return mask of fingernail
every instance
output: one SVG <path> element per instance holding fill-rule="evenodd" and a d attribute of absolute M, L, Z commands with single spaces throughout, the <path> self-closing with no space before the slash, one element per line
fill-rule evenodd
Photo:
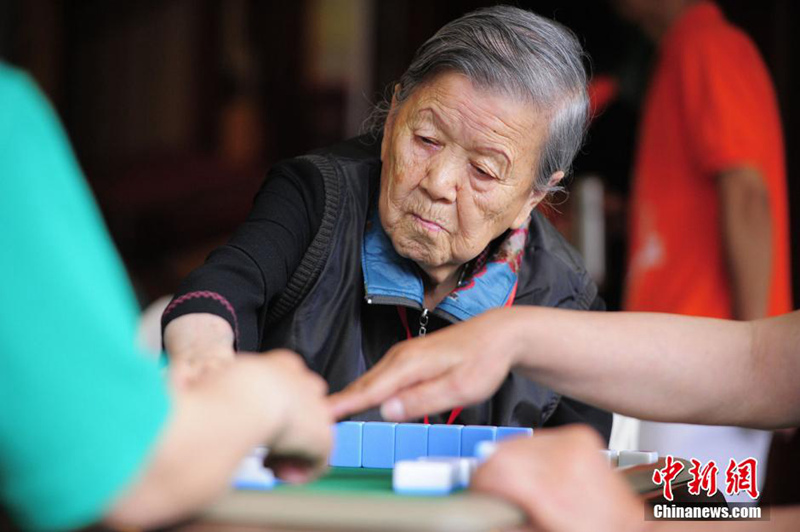
<path fill-rule="evenodd" d="M 392 398 L 381 405 L 380 413 L 384 420 L 393 421 L 398 421 L 404 419 L 405 411 L 403 404 L 398 398 Z"/>

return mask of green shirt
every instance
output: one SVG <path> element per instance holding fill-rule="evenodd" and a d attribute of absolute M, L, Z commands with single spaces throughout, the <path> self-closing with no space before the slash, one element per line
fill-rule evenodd
<path fill-rule="evenodd" d="M 0 63 L 0 505 L 25 529 L 62 529 L 84 526 L 98 520 L 144 466 L 167 415 L 170 401 L 156 363 L 146 359 L 135 346 L 137 310 L 126 275 L 54 111 L 26 75 Z"/>

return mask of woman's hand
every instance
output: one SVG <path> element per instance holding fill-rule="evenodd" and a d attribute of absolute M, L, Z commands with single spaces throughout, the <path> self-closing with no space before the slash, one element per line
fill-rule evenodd
<path fill-rule="evenodd" d="M 177 387 L 187 386 L 196 381 L 206 373 L 228 365 L 234 358 L 234 333 L 227 321 L 215 315 L 206 313 L 194 313 L 179 317 L 169 323 L 164 331 L 164 344 L 169 360 L 169 374 L 171 383 Z"/>
<path fill-rule="evenodd" d="M 417 338 L 395 345 L 371 370 L 342 391 L 330 397 L 331 408 L 337 419 L 381 405 L 381 414 L 385 420 L 398 422 L 477 403 L 491 396 L 501 386 L 512 366 L 514 339 L 499 333 L 504 317 L 502 308 L 488 312 L 465 323 L 453 325 L 422 338 Z"/>
<path fill-rule="evenodd" d="M 602 442 L 593 430 L 581 425 L 554 429 L 544 429 L 537 431 L 534 437 L 514 440 L 499 444 L 497 450 L 476 472 L 471 482 L 471 490 L 497 495 L 514 502 L 526 511 L 534 530 L 568 532 L 637 531 L 645 528 L 643 503 L 638 501 L 618 473 L 613 470 L 599 452 Z"/>

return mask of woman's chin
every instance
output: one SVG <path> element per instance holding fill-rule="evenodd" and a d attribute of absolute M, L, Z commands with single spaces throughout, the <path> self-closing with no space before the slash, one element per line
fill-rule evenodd
<path fill-rule="evenodd" d="M 413 261 L 423 269 L 434 268 L 444 263 L 436 249 L 431 244 L 430 240 L 426 238 L 414 237 L 398 238 L 394 245 L 395 249 L 399 255 Z"/>

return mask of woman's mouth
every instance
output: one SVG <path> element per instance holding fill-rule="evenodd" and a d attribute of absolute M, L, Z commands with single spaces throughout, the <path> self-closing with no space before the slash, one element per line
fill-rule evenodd
<path fill-rule="evenodd" d="M 438 232 L 445 231 L 444 227 L 435 222 L 426 219 L 419 216 L 415 214 L 411 214 L 417 223 L 419 225 L 428 231 L 437 233 Z"/>

